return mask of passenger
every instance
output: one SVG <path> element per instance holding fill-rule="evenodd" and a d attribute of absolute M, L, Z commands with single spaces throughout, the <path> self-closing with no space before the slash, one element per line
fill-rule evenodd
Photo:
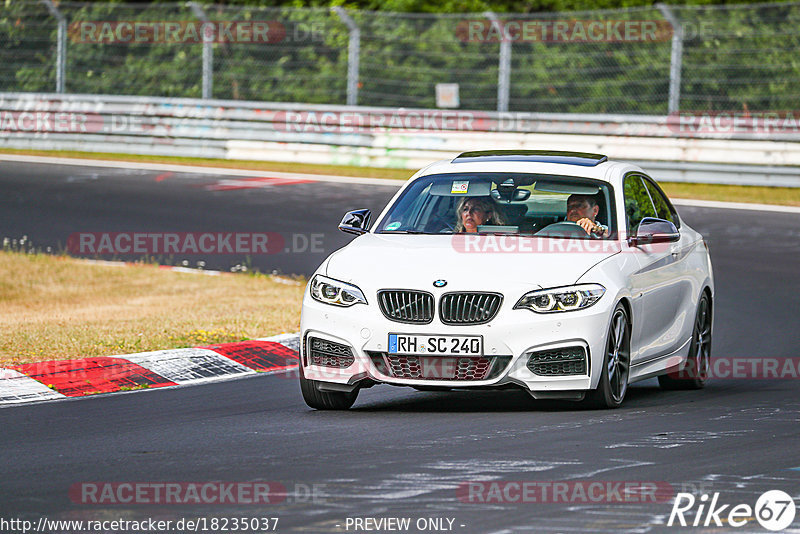
<path fill-rule="evenodd" d="M 476 233 L 478 225 L 504 225 L 503 219 L 492 200 L 487 197 L 465 197 L 457 204 L 457 221 L 455 229 L 455 233 Z"/>
<path fill-rule="evenodd" d="M 595 196 L 593 195 L 571 194 L 567 200 L 567 208 L 566 221 L 574 222 L 583 228 L 588 234 L 603 237 L 608 237 L 609 232 L 608 227 L 600 224 L 595 221 L 600 209 Z"/>

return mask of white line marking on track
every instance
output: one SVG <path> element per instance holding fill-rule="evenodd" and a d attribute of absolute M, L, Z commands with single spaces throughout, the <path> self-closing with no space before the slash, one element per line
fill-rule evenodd
<path fill-rule="evenodd" d="M 170 171 L 177 173 L 204 174 L 255 177 L 263 177 L 267 175 L 276 178 L 312 180 L 318 182 L 393 186 L 398 188 L 404 184 L 404 180 L 369 178 L 347 176 L 276 172 L 264 170 L 256 170 L 236 169 L 221 167 L 209 167 L 171 164 L 86 159 L 0 154 L 0 161 L 80 166 L 108 168 L 120 168 L 141 170 Z M 410 170 L 409 177 L 414 173 Z"/>
<path fill-rule="evenodd" d="M 293 178 L 287 178 L 268 176 L 266 177 L 240 179 L 224 179 L 220 180 L 215 184 L 205 186 L 206 191 L 226 191 L 248 189 L 258 189 L 269 188 L 282 185 L 293 185 L 305 183 L 312 183 L 313 180 Z"/>
<path fill-rule="evenodd" d="M 673 198 L 671 200 L 673 204 L 682 206 L 710 208 L 773 212 L 791 214 L 800 214 L 800 207 L 779 205 L 774 205 L 750 203 L 727 202 L 689 199 Z"/>

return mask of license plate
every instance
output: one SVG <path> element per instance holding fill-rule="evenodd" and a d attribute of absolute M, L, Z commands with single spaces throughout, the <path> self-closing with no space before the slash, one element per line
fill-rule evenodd
<path fill-rule="evenodd" d="M 483 341 L 482 336 L 450 335 L 425 335 L 389 334 L 388 352 L 391 354 L 408 355 L 455 356 L 483 356 Z"/>

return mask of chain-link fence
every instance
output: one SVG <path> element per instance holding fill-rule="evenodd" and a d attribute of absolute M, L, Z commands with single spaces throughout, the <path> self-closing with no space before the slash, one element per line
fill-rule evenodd
<path fill-rule="evenodd" d="M 168 4 L 87 3 L 7 0 L 0 8 L 0 91 L 140 95 L 376 106 L 434 108 L 439 104 L 479 110 L 553 112 L 663 114 L 679 110 L 715 110 L 738 111 L 790 110 L 797 108 L 800 71 L 800 2 L 730 6 L 670 6 L 546 14 L 413 14 L 303 8 L 259 8 L 196 3 Z M 437 84 L 458 84 L 448 87 L 449 104 L 436 100 Z"/>

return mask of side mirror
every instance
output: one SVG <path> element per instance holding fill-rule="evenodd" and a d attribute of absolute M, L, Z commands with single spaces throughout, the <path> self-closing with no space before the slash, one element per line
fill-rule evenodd
<path fill-rule="evenodd" d="M 369 227 L 371 216 L 371 211 L 368 209 L 361 209 L 347 212 L 344 216 L 338 227 L 343 232 L 359 235 L 366 233 Z"/>
<path fill-rule="evenodd" d="M 639 246 L 648 244 L 659 243 L 674 242 L 680 240 L 680 235 L 677 228 L 672 222 L 663 219 L 646 217 L 641 220 L 635 235 L 629 238 L 629 243 L 633 246 Z"/>

